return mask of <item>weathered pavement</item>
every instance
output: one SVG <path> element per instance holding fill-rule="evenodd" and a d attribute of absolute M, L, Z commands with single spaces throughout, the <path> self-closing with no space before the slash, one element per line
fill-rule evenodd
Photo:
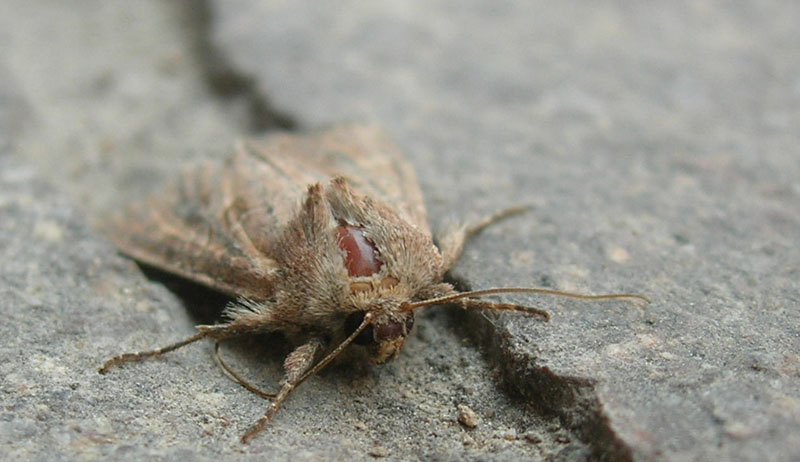
<path fill-rule="evenodd" d="M 0 16 L 0 289 L 0 384 L 3 398 L 0 451 L 16 459 L 161 458 L 165 459 L 422 460 L 797 460 L 800 456 L 800 324 L 798 320 L 800 213 L 800 51 L 796 36 L 796 2 L 635 5 L 573 1 L 539 6 L 528 2 L 315 2 L 84 2 L 73 4 L 13 1 Z M 235 138 L 267 130 L 311 128 L 344 121 L 364 121 L 382 125 L 416 166 L 434 225 L 526 202 L 534 211 L 487 230 L 471 244 L 453 276 L 470 287 L 537 285 L 588 292 L 637 291 L 654 299 L 644 311 L 628 304 L 513 297 L 552 311 L 549 324 L 514 314 L 496 316 L 429 309 L 399 361 L 380 367 L 342 364 L 305 383 L 266 432 L 246 447 L 237 440 L 267 405 L 226 378 L 212 360 L 211 345 L 197 345 L 158 360 L 123 367 L 101 377 L 95 369 L 110 354 L 162 344 L 189 334 L 202 313 L 191 297 L 180 299 L 119 255 L 98 229 L 111 211 L 158 188 L 190 159 L 224 156 Z M 276 383 L 284 348 L 279 338 L 232 344 L 227 355 L 260 384 Z M 474 430 L 458 422 L 460 405 L 478 417 Z"/>

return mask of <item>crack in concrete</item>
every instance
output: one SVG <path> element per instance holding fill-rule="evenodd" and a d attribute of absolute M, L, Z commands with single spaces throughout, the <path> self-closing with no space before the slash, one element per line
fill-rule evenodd
<path fill-rule="evenodd" d="M 190 35 L 187 42 L 194 56 L 198 68 L 211 92 L 223 101 L 244 103 L 247 117 L 245 129 L 248 133 L 257 134 L 272 130 L 296 130 L 300 128 L 298 122 L 292 115 L 273 106 L 267 94 L 260 89 L 255 79 L 234 66 L 231 61 L 213 44 L 213 9 L 207 0 L 186 0 L 174 5 L 186 14 L 179 15 L 187 24 L 186 29 Z"/>
<path fill-rule="evenodd" d="M 503 389 L 508 396 L 518 394 L 533 407 L 536 413 L 546 419 L 555 418 L 564 429 L 590 447 L 592 460 L 625 462 L 633 460 L 632 450 L 616 434 L 609 424 L 609 418 L 604 413 L 596 393 L 595 382 L 586 378 L 557 375 L 546 367 L 536 366 L 537 358 L 522 354 L 511 343 L 510 339 L 498 332 L 503 327 L 498 327 L 493 320 L 481 313 L 472 311 L 461 317 L 454 316 L 459 327 L 471 335 L 476 344 L 480 345 L 484 358 L 489 364 L 499 368 Z M 451 276 L 449 281 L 462 291 L 471 290 L 471 285 L 461 278 Z"/>
<path fill-rule="evenodd" d="M 632 460 L 631 450 L 614 433 L 596 395 L 594 383 L 584 378 L 559 376 L 546 368 L 535 366 L 536 358 L 520 355 L 510 344 L 509 340 L 498 334 L 498 329 L 491 320 L 477 313 L 471 313 L 455 322 L 482 347 L 484 359 L 490 367 L 497 367 L 501 374 L 498 390 L 512 401 L 522 400 L 533 407 L 535 413 L 546 421 L 557 421 L 560 428 L 587 445 L 593 460 Z M 268 96 L 252 76 L 237 68 L 213 43 L 213 10 L 208 1 L 185 1 L 178 5 L 187 13 L 184 17 L 190 27 L 189 43 L 200 71 L 211 92 L 225 102 L 238 102 L 247 108 L 246 131 L 257 134 L 272 130 L 300 130 L 300 123 L 292 115 L 273 106 Z M 463 280 L 453 279 L 454 284 L 465 290 L 470 285 Z M 184 298 L 184 302 L 192 312 L 191 301 Z"/>

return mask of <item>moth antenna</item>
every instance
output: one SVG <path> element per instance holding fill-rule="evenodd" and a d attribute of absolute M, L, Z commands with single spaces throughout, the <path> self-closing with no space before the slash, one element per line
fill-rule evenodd
<path fill-rule="evenodd" d="M 215 356 L 218 362 L 225 372 L 238 383 L 248 390 L 257 395 L 264 398 L 275 398 L 278 394 L 265 392 L 248 382 L 234 371 L 222 358 L 220 351 L 221 341 L 216 339 L 215 344 Z"/>
<path fill-rule="evenodd" d="M 148 358 L 158 356 L 177 349 L 211 335 L 211 331 L 200 331 L 194 335 L 178 342 L 153 350 L 140 352 L 126 353 L 115 356 L 106 361 L 98 370 L 99 373 L 104 374 L 112 367 L 126 362 L 141 361 Z"/>
<path fill-rule="evenodd" d="M 499 294 L 514 293 L 529 293 L 560 296 L 588 300 L 621 299 L 637 299 L 650 304 L 650 299 L 640 294 L 627 293 L 609 294 L 591 295 L 541 288 L 491 288 L 458 293 L 407 304 L 400 308 L 404 311 L 411 311 L 426 306 L 441 304 L 465 298 Z M 539 315 L 543 313 L 543 311 L 533 308 L 510 304 L 498 303 L 493 304 L 484 302 L 484 304 L 493 305 L 492 309 L 524 311 Z M 472 305 L 479 301 L 467 301 L 462 304 Z"/>
<path fill-rule="evenodd" d="M 500 310 L 519 311 L 534 315 L 542 318 L 546 321 L 549 321 L 550 317 L 550 313 L 546 311 L 537 308 L 514 304 L 504 303 L 500 303 L 482 300 L 466 299 L 460 299 L 456 302 L 464 309 L 474 308 L 496 310 Z"/>
<path fill-rule="evenodd" d="M 493 215 L 489 216 L 478 222 L 473 224 L 465 229 L 465 231 L 467 238 L 471 237 L 479 233 L 489 226 L 497 222 L 512 216 L 529 212 L 534 207 L 531 205 L 522 205 L 505 209 Z"/>
<path fill-rule="evenodd" d="M 349 344 L 353 342 L 358 335 L 368 326 L 372 323 L 374 316 L 371 312 L 365 313 L 365 315 L 363 320 L 357 329 L 324 358 L 298 380 L 295 387 L 299 385 L 314 375 L 326 366 L 342 352 Z"/>
<path fill-rule="evenodd" d="M 305 381 L 314 375 L 326 366 L 342 352 L 366 327 L 372 323 L 374 315 L 368 312 L 357 329 L 311 369 L 302 376 L 293 384 L 284 384 L 284 386 L 274 399 L 267 411 L 242 437 L 242 442 L 247 443 L 252 437 L 258 433 L 270 422 L 281 406 L 283 402 L 292 391 Z"/>

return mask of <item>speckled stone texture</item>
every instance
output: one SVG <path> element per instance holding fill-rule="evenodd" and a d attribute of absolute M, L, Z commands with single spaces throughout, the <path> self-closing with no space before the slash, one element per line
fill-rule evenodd
<path fill-rule="evenodd" d="M 800 424 L 800 274 L 800 46 L 796 36 L 797 2 L 678 2 L 646 3 L 447 1 L 406 2 L 87 1 L 76 3 L 10 0 L 0 16 L 0 310 L 0 453 L 13 459 L 326 460 L 798 460 Z M 268 130 L 313 128 L 344 121 L 363 121 L 383 126 L 416 167 L 434 228 L 452 219 L 473 218 L 522 202 L 533 210 L 490 228 L 473 241 L 452 275 L 464 288 L 535 285 L 586 292 L 635 291 L 654 299 L 648 307 L 523 296 L 504 297 L 552 311 L 549 324 L 517 314 L 465 313 L 444 308 L 427 310 L 399 360 L 379 368 L 342 360 L 299 388 L 264 434 L 242 447 L 238 439 L 268 404 L 230 381 L 213 362 L 211 344 L 195 345 L 160 359 L 121 367 L 102 377 L 95 368 L 111 354 L 161 345 L 186 336 L 224 302 L 163 275 L 144 276 L 136 265 L 116 254 L 101 226 L 124 203 L 153 192 L 192 159 L 224 157 L 235 139 Z M 280 363 L 288 348 L 278 336 L 226 344 L 226 357 L 250 378 L 270 389 L 280 378 Z"/>

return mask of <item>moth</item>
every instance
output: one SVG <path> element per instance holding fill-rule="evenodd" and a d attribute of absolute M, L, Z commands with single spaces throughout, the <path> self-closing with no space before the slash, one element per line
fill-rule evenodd
<path fill-rule="evenodd" d="M 412 329 L 418 308 L 454 302 L 464 308 L 522 311 L 549 320 L 549 313 L 535 308 L 477 299 L 485 295 L 520 292 L 557 295 L 587 299 L 647 299 L 637 294 L 584 295 L 541 288 L 506 288 L 459 292 L 442 278 L 460 256 L 468 238 L 500 218 L 519 211 L 515 208 L 469 225 L 453 226 L 434 239 L 427 221 L 423 198 L 412 167 L 377 128 L 350 124 L 307 134 L 274 134 L 261 139 L 240 142 L 224 165 L 202 164 L 186 172 L 176 184 L 145 202 L 131 206 L 109 229 L 121 252 L 140 262 L 214 289 L 236 299 L 224 310 L 224 323 L 196 326 L 197 333 L 178 342 L 154 350 L 117 355 L 105 362 L 99 370 L 102 374 L 115 365 L 157 356 L 203 339 L 214 340 L 218 362 L 239 383 L 247 389 L 272 400 L 264 414 L 241 438 L 246 443 L 272 420 L 290 393 L 336 358 L 347 346 L 358 345 L 376 365 L 397 357 Z M 266 393 L 247 382 L 226 364 L 219 354 L 219 342 L 233 337 L 281 331 L 295 348 L 284 360 L 285 375 L 276 394 Z"/>

